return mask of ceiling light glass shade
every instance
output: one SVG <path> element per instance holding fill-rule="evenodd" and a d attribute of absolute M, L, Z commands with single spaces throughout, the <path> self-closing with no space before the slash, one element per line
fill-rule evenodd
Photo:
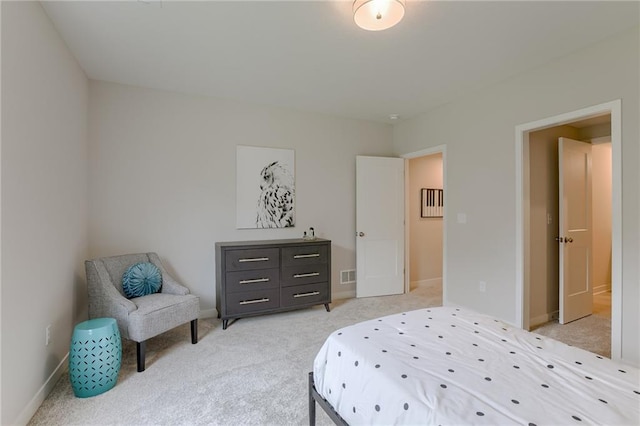
<path fill-rule="evenodd" d="M 405 0 L 355 0 L 353 3 L 354 20 L 357 25 L 365 30 L 376 31 L 387 29 L 395 25 L 402 20 L 405 12 Z"/>

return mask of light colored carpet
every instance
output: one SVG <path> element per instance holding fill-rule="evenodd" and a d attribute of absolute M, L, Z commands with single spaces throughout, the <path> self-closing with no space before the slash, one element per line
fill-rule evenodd
<path fill-rule="evenodd" d="M 598 294 L 594 296 L 593 314 L 587 317 L 562 325 L 559 324 L 557 320 L 544 324 L 533 330 L 536 333 L 550 337 L 570 345 L 582 348 L 609 358 L 611 357 L 611 292 Z"/>
<path fill-rule="evenodd" d="M 231 324 L 224 332 L 218 319 L 199 320 L 199 344 L 191 345 L 188 323 L 147 342 L 147 370 L 141 374 L 136 372 L 135 343 L 123 340 L 123 363 L 116 386 L 104 394 L 84 399 L 74 397 L 67 374 L 63 376 L 31 420 L 30 425 L 299 425 L 308 424 L 307 380 L 315 355 L 328 335 L 338 328 L 377 317 L 442 304 L 440 288 L 418 287 L 407 295 L 340 300 L 331 305 L 332 311 L 328 314 L 323 306 L 277 314 L 242 319 Z M 590 348 L 589 339 L 576 341 L 576 336 L 600 328 L 595 315 L 568 325 L 548 324 L 535 331 L 600 354 L 601 347 Z M 321 426 L 334 424 L 318 406 L 316 423 Z"/>
<path fill-rule="evenodd" d="M 187 324 L 148 341 L 146 372 L 136 373 L 135 343 L 123 340 L 123 363 L 116 387 L 96 397 L 82 399 L 74 397 L 67 374 L 63 376 L 31 420 L 30 425 L 295 425 L 308 424 L 308 373 L 312 368 L 313 359 L 328 335 L 340 327 L 385 315 L 442 304 L 439 288 L 419 288 L 406 295 L 342 300 L 331 304 L 332 311 L 327 313 L 323 306 L 277 314 L 242 319 L 233 323 L 224 332 L 218 319 L 199 320 L 199 344 L 190 344 L 190 332 Z M 320 425 L 334 424 L 318 406 L 316 422 Z"/>

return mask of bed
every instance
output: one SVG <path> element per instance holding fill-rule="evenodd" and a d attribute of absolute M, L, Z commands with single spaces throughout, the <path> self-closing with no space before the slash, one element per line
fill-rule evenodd
<path fill-rule="evenodd" d="M 524 330 L 516 328 L 496 319 L 460 308 L 438 307 L 401 313 L 363 322 L 337 330 L 328 337 L 314 360 L 313 371 L 309 373 L 309 422 L 314 426 L 316 402 L 322 407 L 336 424 L 428 424 L 441 425 L 486 424 L 562 425 L 569 424 L 640 425 L 640 375 L 638 369 Z"/>

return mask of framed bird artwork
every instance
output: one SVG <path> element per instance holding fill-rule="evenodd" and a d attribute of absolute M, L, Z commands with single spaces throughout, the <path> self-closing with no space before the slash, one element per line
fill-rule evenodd
<path fill-rule="evenodd" d="M 268 148 L 245 146 L 237 146 L 236 190 L 237 218 L 237 229 L 266 228 L 286 228 L 295 226 L 295 154 L 293 149 Z"/>

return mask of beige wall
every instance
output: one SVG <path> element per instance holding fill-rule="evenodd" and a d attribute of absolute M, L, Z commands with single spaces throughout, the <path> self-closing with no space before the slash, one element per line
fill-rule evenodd
<path fill-rule="evenodd" d="M 611 203 L 612 191 L 612 147 L 610 143 L 592 145 L 592 201 L 593 205 L 592 218 L 593 228 L 592 232 L 593 262 L 593 284 L 594 292 L 611 291 L 612 243 L 612 207 Z"/>
<path fill-rule="evenodd" d="M 411 289 L 417 285 L 441 282 L 442 276 L 443 245 L 442 238 L 442 218 L 421 218 L 421 188 L 443 188 L 443 170 L 442 153 L 420 157 L 409 159 L 409 191 L 407 195 L 409 199 L 410 217 L 409 229 L 410 259 L 410 275 Z"/>
<path fill-rule="evenodd" d="M 339 271 L 355 268 L 355 155 L 391 155 L 392 129 L 389 125 L 262 107 L 102 82 L 92 81 L 90 85 L 90 250 L 93 257 L 140 251 L 156 251 L 179 280 L 201 297 L 201 307 L 205 315 L 214 315 L 215 295 L 214 243 L 220 241 L 301 237 L 304 230 L 314 226 L 317 236 L 332 239 L 332 278 L 334 298 L 355 295 L 355 284 L 339 285 Z M 296 227 L 285 229 L 236 230 L 235 177 L 237 144 L 294 149 L 296 173 Z"/>
<path fill-rule="evenodd" d="M 559 137 L 577 138 L 578 130 L 569 126 L 560 126 L 530 133 L 529 138 L 530 213 L 529 220 L 530 225 L 529 278 L 530 299 L 529 303 L 530 327 L 549 321 L 553 313 L 557 312 L 559 308 L 559 245 L 555 239 L 559 234 L 558 141 Z"/>
<path fill-rule="evenodd" d="M 640 219 L 638 184 L 640 177 L 638 160 L 640 147 L 639 116 L 640 36 L 636 28 L 493 86 L 473 93 L 464 98 L 397 124 L 394 128 L 394 141 L 396 154 L 416 152 L 431 147 L 446 145 L 447 153 L 447 270 L 447 296 L 450 303 L 466 306 L 515 323 L 519 303 L 517 299 L 515 234 L 516 230 L 516 189 L 515 126 L 617 99 L 622 99 L 622 249 L 622 360 L 636 365 L 640 365 L 640 337 L 636 331 L 640 319 L 640 274 L 638 266 Z M 456 220 L 458 212 L 467 214 L 467 222 L 463 224 Z M 478 292 L 478 280 L 487 282 L 486 292 Z"/>
<path fill-rule="evenodd" d="M 59 376 L 49 377 L 64 370 L 73 325 L 86 318 L 86 296 L 83 263 L 88 251 L 88 188 L 87 173 L 88 161 L 87 128 L 88 84 L 87 78 L 58 35 L 38 2 L 2 2 L 2 100 L 1 217 L 2 240 L 1 281 L 2 305 L 1 424 L 26 424 Z M 51 343 L 45 347 L 45 327 L 51 323 Z"/>

